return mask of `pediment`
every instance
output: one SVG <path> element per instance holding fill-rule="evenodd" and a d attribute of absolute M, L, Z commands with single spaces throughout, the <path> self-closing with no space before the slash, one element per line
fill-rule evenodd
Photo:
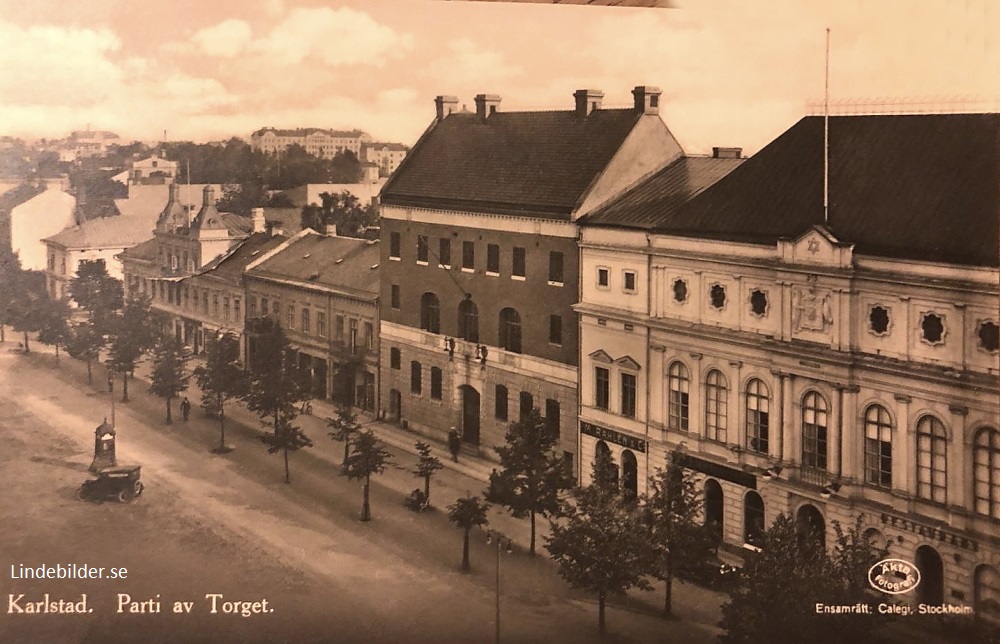
<path fill-rule="evenodd" d="M 821 225 L 814 225 L 793 240 L 785 240 L 781 242 L 783 259 L 786 263 L 843 266 L 851 263 L 853 245 L 840 241 L 828 227 Z"/>
<path fill-rule="evenodd" d="M 599 350 L 593 352 L 588 356 L 595 361 L 610 364 L 614 362 L 610 355 L 603 350 L 599 349 Z"/>
<path fill-rule="evenodd" d="M 624 356 L 615 360 L 615 364 L 625 369 L 636 371 L 640 370 L 640 364 L 630 356 Z"/>

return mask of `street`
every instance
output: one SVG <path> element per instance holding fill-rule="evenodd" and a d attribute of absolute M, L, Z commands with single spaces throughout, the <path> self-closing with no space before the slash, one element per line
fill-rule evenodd
<path fill-rule="evenodd" d="M 361 484 L 339 475 L 343 445 L 328 438 L 324 419 L 309 415 L 298 420 L 316 446 L 291 454 L 291 485 L 285 485 L 281 455 L 270 455 L 258 439 L 260 422 L 234 403 L 227 418 L 227 441 L 237 449 L 222 456 L 209 452 L 218 442 L 218 424 L 200 414 L 197 389 L 188 389 L 194 408 L 190 422 L 164 423 L 164 404 L 139 377 L 130 383 L 130 403 L 116 405 L 118 463 L 141 465 L 145 491 L 133 504 L 83 502 L 75 497 L 93 455 L 94 428 L 111 413 L 103 366 L 95 366 L 94 386 L 87 386 L 85 365 L 64 356 L 57 367 L 54 356 L 38 344 L 25 356 L 9 342 L 0 346 L 0 475 L 5 484 L 4 520 L 0 529 L 0 599 L 25 595 L 22 602 L 86 598 L 91 614 L 21 614 L 7 607 L 0 619 L 0 642 L 198 642 L 202 641 L 287 642 L 490 642 L 494 636 L 496 550 L 479 531 L 472 532 L 472 574 L 461 574 L 461 532 L 448 522 L 444 508 L 460 495 L 482 493 L 483 483 L 451 467 L 439 472 L 430 485 L 433 510 L 419 515 L 403 508 L 403 496 L 423 483 L 409 472 L 417 458 L 394 447 L 394 467 L 371 482 L 372 522 L 360 523 Z M 608 637 L 598 637 L 595 600 L 572 589 L 558 576 L 539 539 L 537 558 L 527 555 L 527 524 L 493 509 L 490 524 L 515 539 L 515 552 L 501 555 L 501 632 L 505 642 L 711 642 L 717 632 L 719 595 L 683 583 L 675 587 L 675 605 L 680 621 L 665 621 L 656 616 L 662 590 L 614 599 L 608 607 Z M 12 568 L 71 564 L 128 569 L 126 579 L 12 579 Z"/>

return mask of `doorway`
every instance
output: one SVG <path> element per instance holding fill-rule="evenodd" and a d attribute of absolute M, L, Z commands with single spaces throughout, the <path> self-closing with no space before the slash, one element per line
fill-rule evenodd
<path fill-rule="evenodd" d="M 462 401 L 462 440 L 467 443 L 478 446 L 480 441 L 480 395 L 478 391 L 472 387 L 464 384 L 460 389 Z"/>

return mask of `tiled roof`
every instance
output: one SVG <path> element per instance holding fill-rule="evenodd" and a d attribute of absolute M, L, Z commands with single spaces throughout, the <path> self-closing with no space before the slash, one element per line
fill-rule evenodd
<path fill-rule="evenodd" d="M 244 236 L 249 235 L 252 231 L 252 222 L 250 218 L 245 216 L 224 212 L 220 214 L 222 226 L 227 229 L 231 236 Z"/>
<path fill-rule="evenodd" d="M 484 120 L 472 113 L 453 113 L 430 127 L 407 155 L 382 190 L 382 204 L 468 209 L 483 211 L 524 211 L 566 217 L 574 210 L 593 182 L 609 163 L 642 114 L 630 109 L 599 109 L 585 118 L 578 117 L 574 111 L 516 112 L 496 112 Z"/>
<path fill-rule="evenodd" d="M 89 220 L 80 225 L 68 228 L 44 240 L 58 244 L 68 249 L 105 248 L 130 247 L 153 238 L 153 231 L 155 227 L 155 217 L 128 217 L 116 216 Z"/>
<path fill-rule="evenodd" d="M 158 256 L 158 244 L 157 239 L 153 238 L 126 249 L 118 255 L 123 258 L 130 259 L 150 261 L 155 261 Z"/>
<path fill-rule="evenodd" d="M 287 237 L 280 235 L 269 235 L 265 233 L 253 233 L 227 252 L 206 265 L 199 270 L 199 274 L 206 274 L 238 284 L 247 265 L 254 260 L 261 254 L 270 250 L 288 239 Z"/>
<path fill-rule="evenodd" d="M 633 189 L 580 220 L 584 225 L 603 226 L 619 226 L 646 229 L 654 228 L 660 222 L 668 219 L 686 202 L 719 180 L 742 163 L 746 159 L 732 158 L 692 157 L 678 159 Z"/>
<path fill-rule="evenodd" d="M 332 287 L 374 298 L 379 293 L 379 271 L 380 251 L 377 243 L 347 237 L 330 237 L 317 234 L 306 234 L 251 270 L 250 274 Z"/>
<path fill-rule="evenodd" d="M 835 116 L 830 118 L 829 227 L 839 241 L 855 245 L 855 252 L 868 255 L 979 266 L 997 267 L 1000 232 L 1000 114 L 930 114 L 922 115 Z M 656 228 L 672 234 L 763 243 L 799 236 L 815 224 L 823 224 L 823 117 L 810 115 L 799 122 L 735 170 L 683 206 L 677 214 L 661 222 Z"/>
<path fill-rule="evenodd" d="M 317 133 L 333 137 L 348 138 L 356 138 L 365 134 L 360 130 L 351 130 L 347 131 L 318 128 L 276 129 L 278 128 L 261 128 L 253 133 L 252 136 L 262 136 L 268 132 L 273 132 L 276 136 L 297 137 L 302 137 Z"/>

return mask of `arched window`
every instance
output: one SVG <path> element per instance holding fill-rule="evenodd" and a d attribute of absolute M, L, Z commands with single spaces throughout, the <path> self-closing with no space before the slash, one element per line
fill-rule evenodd
<path fill-rule="evenodd" d="M 719 370 L 712 370 L 707 375 L 705 385 L 706 432 L 709 439 L 723 442 L 727 441 L 727 426 L 728 386 L 724 376 Z"/>
<path fill-rule="evenodd" d="M 685 365 L 680 362 L 674 362 L 669 366 L 668 373 L 668 425 L 670 429 L 687 431 L 689 427 L 689 389 L 690 381 L 688 371 Z"/>
<path fill-rule="evenodd" d="M 460 303 L 458 309 L 458 337 L 471 342 L 479 342 L 478 309 L 476 305 L 471 299 L 467 298 Z"/>
<path fill-rule="evenodd" d="M 769 393 L 765 384 L 756 378 L 748 382 L 746 390 L 746 446 L 749 450 L 763 454 L 768 454 L 769 428 Z"/>
<path fill-rule="evenodd" d="M 761 539 L 764 532 L 765 522 L 765 514 L 764 503 L 761 496 L 757 492 L 751 491 L 746 494 L 744 501 L 744 542 L 759 547 L 761 543 Z"/>
<path fill-rule="evenodd" d="M 826 400 L 819 394 L 815 392 L 809 392 L 803 397 L 802 408 L 802 462 L 805 466 L 823 470 L 827 468 L 827 460 L 828 448 L 827 444 L 828 408 Z"/>
<path fill-rule="evenodd" d="M 865 475 L 867 483 L 886 488 L 892 488 L 892 447 L 891 443 L 893 426 L 891 418 L 887 410 L 879 405 L 871 405 L 867 410 L 865 416 Z"/>
<path fill-rule="evenodd" d="M 499 319 L 499 343 L 502 348 L 508 351 L 516 353 L 521 353 L 521 321 L 519 313 L 514 308 L 505 308 L 500 312 Z"/>
<path fill-rule="evenodd" d="M 973 465 L 974 469 L 974 505 L 976 513 L 1000 520 L 1000 431 L 986 426 L 975 433 Z"/>
<path fill-rule="evenodd" d="M 974 576 L 974 608 L 976 616 L 987 622 L 1000 625 L 1000 572 L 995 568 L 985 563 L 976 568 Z"/>
<path fill-rule="evenodd" d="M 917 439 L 917 495 L 921 498 L 937 503 L 945 504 L 947 500 L 947 435 L 943 423 L 934 416 L 927 415 L 920 418 L 916 427 Z"/>
<path fill-rule="evenodd" d="M 440 333 L 440 305 L 438 297 L 433 293 L 428 292 L 423 294 L 421 298 L 420 319 L 420 329 L 428 331 L 432 333 Z"/>
<path fill-rule="evenodd" d="M 600 440 L 595 444 L 595 452 L 592 476 L 592 484 L 607 489 L 618 490 L 618 470 L 617 466 L 614 462 L 610 449 L 604 441 Z"/>

